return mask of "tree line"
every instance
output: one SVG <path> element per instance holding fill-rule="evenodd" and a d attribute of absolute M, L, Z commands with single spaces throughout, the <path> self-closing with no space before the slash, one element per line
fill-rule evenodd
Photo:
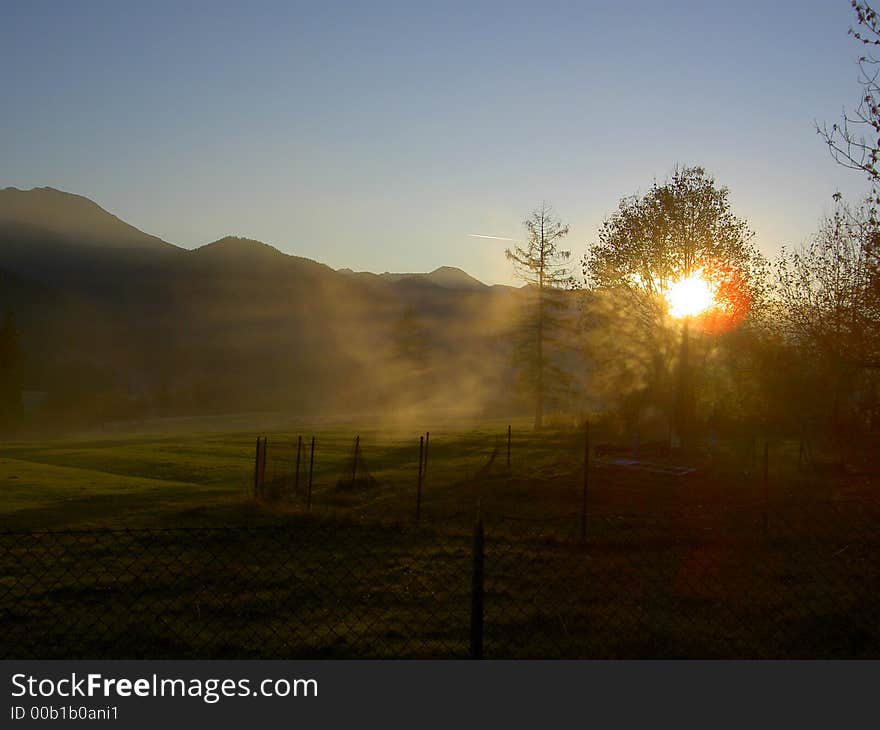
<path fill-rule="evenodd" d="M 541 428 L 545 410 L 580 401 L 584 410 L 612 410 L 631 427 L 652 414 L 673 421 L 684 397 L 693 404 L 705 427 L 710 420 L 740 422 L 767 429 L 822 428 L 839 434 L 877 424 L 879 409 L 877 374 L 880 363 L 880 262 L 877 257 L 880 231 L 868 200 L 852 207 L 837 196 L 835 208 L 809 240 L 797 248 L 785 248 L 771 261 L 759 250 L 748 222 L 732 212 L 728 191 L 701 167 L 680 167 L 643 193 L 623 198 L 581 257 L 582 280 L 574 280 L 571 252 L 560 247 L 568 228 L 543 204 L 526 220 L 526 244 L 508 252 L 519 276 L 533 291 L 531 322 L 520 330 L 522 370 L 535 397 L 535 427 Z M 678 320 L 671 316 L 668 295 L 675 283 L 697 275 L 711 286 L 715 301 L 705 312 Z"/>
<path fill-rule="evenodd" d="M 561 247 L 569 228 L 544 203 L 525 220 L 526 244 L 506 252 L 519 278 L 534 290 L 530 328 L 523 328 L 522 370 L 535 399 L 535 428 L 542 427 L 545 409 L 580 405 L 582 411 L 611 410 L 627 429 L 652 420 L 685 438 L 690 411 L 693 427 L 822 433 L 840 441 L 880 427 L 880 222 L 880 91 L 876 58 L 870 51 L 880 44 L 880 17 L 867 3 L 852 0 L 857 25 L 849 33 L 868 50 L 860 59 L 862 93 L 855 111 L 836 124 L 816 126 L 836 162 L 867 175 L 870 191 L 863 200 L 849 203 L 836 193 L 834 210 L 804 245 L 783 249 L 771 262 L 760 252 L 748 221 L 732 212 L 728 190 L 700 166 L 678 167 L 643 193 L 622 197 L 617 209 L 608 216 L 581 258 L 582 281 L 574 282 L 571 252 Z M 714 303 L 698 316 L 672 317 L 669 294 L 677 283 L 697 277 L 711 287 Z M 558 365 L 567 360 L 572 366 L 567 372 Z"/>

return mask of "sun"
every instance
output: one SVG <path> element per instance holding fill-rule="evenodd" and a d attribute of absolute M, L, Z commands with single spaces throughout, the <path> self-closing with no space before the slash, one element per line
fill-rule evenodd
<path fill-rule="evenodd" d="M 704 277 L 702 270 L 698 270 L 686 277 L 670 284 L 664 295 L 669 306 L 669 314 L 676 318 L 682 318 L 700 315 L 712 308 L 716 305 L 716 293 L 713 287 Z"/>

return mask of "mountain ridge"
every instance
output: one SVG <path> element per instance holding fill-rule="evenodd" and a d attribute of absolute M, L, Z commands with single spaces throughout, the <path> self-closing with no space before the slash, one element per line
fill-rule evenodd
<path fill-rule="evenodd" d="M 410 280 L 414 283 L 426 283 L 449 289 L 477 291 L 503 285 L 488 285 L 460 268 L 444 265 L 429 272 L 356 272 L 349 268 L 334 269 L 319 261 L 283 251 L 273 245 L 247 236 L 227 235 L 191 249 L 169 242 L 140 230 L 111 213 L 86 196 L 46 186 L 27 190 L 11 187 L 0 189 L 0 245 L 15 240 L 51 242 L 58 246 L 66 245 L 125 250 L 194 254 L 203 258 L 225 259 L 228 263 L 248 261 L 267 263 L 285 257 L 293 261 L 308 262 L 339 274 L 368 279 L 376 278 L 389 282 Z"/>
<path fill-rule="evenodd" d="M 167 250 L 181 248 L 154 236 L 146 233 L 117 217 L 87 197 L 49 187 L 33 188 L 29 190 L 8 187 L 0 190 L 0 221 L 36 226 L 60 235 L 72 242 L 112 248 L 136 248 L 154 250 Z"/>

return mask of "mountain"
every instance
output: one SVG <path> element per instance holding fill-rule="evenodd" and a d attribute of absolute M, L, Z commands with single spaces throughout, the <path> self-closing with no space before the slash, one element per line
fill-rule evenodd
<path fill-rule="evenodd" d="M 183 249 L 135 229 L 85 198 L 45 188 L 26 192 L 8 188 L 0 192 L 0 307 L 15 309 L 25 351 L 26 389 L 49 392 L 46 405 L 51 423 L 79 420 L 283 409 L 296 414 L 329 414 L 371 410 L 404 418 L 417 411 L 454 407 L 458 415 L 508 406 L 513 374 L 503 351 L 507 347 L 512 311 L 521 296 L 520 290 L 487 286 L 459 269 L 444 266 L 426 274 L 371 274 L 340 271 L 249 238 L 228 236 L 193 250 Z"/>
<path fill-rule="evenodd" d="M 347 268 L 339 269 L 338 272 L 345 275 L 365 279 L 379 279 L 389 282 L 396 282 L 425 283 L 452 290 L 485 290 L 490 287 L 458 268 L 447 266 L 442 266 L 428 273 L 396 273 L 386 272 L 382 274 L 374 274 L 370 272 L 355 272 Z"/>
<path fill-rule="evenodd" d="M 117 248 L 159 250 L 176 247 L 156 237 L 143 232 L 114 216 L 87 198 L 48 187 L 25 190 L 10 187 L 0 190 L 0 222 L 26 225 L 49 231 L 75 243 Z"/>
<path fill-rule="evenodd" d="M 425 279 L 435 284 L 451 289 L 471 289 L 482 290 L 488 288 L 487 285 L 458 268 L 447 266 L 442 266 L 429 273 L 424 275 Z"/>

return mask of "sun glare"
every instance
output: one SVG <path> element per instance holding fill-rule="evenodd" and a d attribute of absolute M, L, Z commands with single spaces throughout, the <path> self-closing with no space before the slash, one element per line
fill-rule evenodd
<path fill-rule="evenodd" d="M 716 302 L 715 292 L 709 282 L 704 278 L 702 270 L 698 270 L 687 277 L 671 284 L 665 293 L 665 297 L 668 303 L 670 315 L 677 318 L 687 317 L 700 315 L 715 306 Z"/>

